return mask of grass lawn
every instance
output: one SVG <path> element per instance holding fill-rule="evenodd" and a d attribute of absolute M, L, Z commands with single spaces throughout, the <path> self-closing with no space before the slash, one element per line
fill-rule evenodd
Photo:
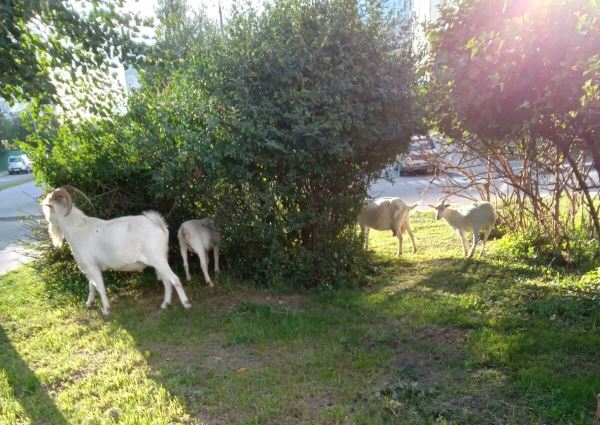
<path fill-rule="evenodd" d="M 163 285 L 141 283 L 133 290 L 111 294 L 112 317 L 103 321 L 99 309 L 85 310 L 85 298 L 52 297 L 27 266 L 0 278 L 0 424 L 380 424 L 591 424 L 596 407 L 595 395 L 600 392 L 600 300 L 560 288 L 551 272 L 493 254 L 499 242 L 490 241 L 490 258 L 463 260 L 458 240 L 444 223 L 433 220 L 432 213 L 417 213 L 411 221 L 421 251 L 412 255 L 409 242 L 401 259 L 394 258 L 395 241 L 388 232 L 370 232 L 375 261 L 368 288 L 298 294 L 260 291 L 221 277 L 213 290 L 204 286 L 197 270 L 197 280 L 185 286 L 195 306 L 188 312 L 176 304 L 168 312 L 158 313 Z"/>

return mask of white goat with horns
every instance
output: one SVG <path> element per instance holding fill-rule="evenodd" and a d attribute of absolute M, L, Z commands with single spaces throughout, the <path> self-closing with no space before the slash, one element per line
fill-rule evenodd
<path fill-rule="evenodd" d="M 437 211 L 436 219 L 443 219 L 456 231 L 462 244 L 465 256 L 472 257 L 478 244 L 481 230 L 485 232 L 480 255 L 483 255 L 487 240 L 496 223 L 497 215 L 495 209 L 491 203 L 482 201 L 457 209 L 449 206 L 445 198 L 441 203 L 438 201 L 436 205 L 428 205 Z M 473 244 L 469 254 L 464 233 L 467 231 L 473 231 Z"/>
<path fill-rule="evenodd" d="M 102 314 L 109 315 L 109 304 L 101 271 L 109 269 L 121 271 L 133 271 L 140 272 L 147 266 L 155 268 L 158 277 L 163 283 L 165 289 L 164 298 L 161 308 L 166 309 L 171 303 L 174 286 L 184 307 L 189 309 L 191 305 L 179 279 L 168 265 L 168 247 L 169 231 L 163 218 L 158 212 L 149 211 L 137 216 L 128 216 L 107 220 L 87 216 L 73 204 L 70 191 L 75 191 L 85 196 L 81 191 L 70 186 L 63 186 L 49 193 L 41 203 L 44 215 L 49 224 L 49 234 L 55 247 L 61 247 L 64 238 L 69 244 L 73 255 L 79 268 L 89 280 L 89 295 L 86 305 L 89 309 L 95 301 L 95 291 L 98 291 L 102 301 Z"/>

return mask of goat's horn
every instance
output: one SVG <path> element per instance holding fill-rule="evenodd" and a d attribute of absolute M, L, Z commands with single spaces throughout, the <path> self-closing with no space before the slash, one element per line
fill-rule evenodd
<path fill-rule="evenodd" d="M 77 188 L 71 185 L 63 185 L 62 188 L 66 190 L 68 192 L 72 194 L 73 193 L 77 193 L 81 195 L 90 205 L 93 209 L 94 207 L 94 206 L 90 199 L 86 196 L 87 195 Z"/>
<path fill-rule="evenodd" d="M 69 215 L 72 210 L 73 205 L 71 196 L 69 192 L 65 189 L 62 186 L 54 191 L 52 198 L 55 200 L 62 198 L 64 198 L 67 204 L 67 212 L 63 215 L 65 216 Z"/>

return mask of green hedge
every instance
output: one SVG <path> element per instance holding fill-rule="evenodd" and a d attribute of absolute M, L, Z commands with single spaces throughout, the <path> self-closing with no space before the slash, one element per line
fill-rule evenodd
<path fill-rule="evenodd" d="M 228 269 L 253 282 L 307 287 L 352 285 L 360 279 L 362 252 L 356 232 L 356 216 L 366 195 L 368 183 L 404 149 L 421 125 L 419 104 L 414 88 L 416 84 L 415 61 L 407 37 L 398 38 L 392 22 L 383 19 L 382 9 L 362 10 L 355 0 L 333 0 L 319 3 L 308 0 L 278 0 L 265 6 L 260 15 L 245 9 L 236 10 L 221 34 L 217 29 L 190 47 L 191 54 L 167 80 L 149 78 L 142 89 L 129 97 L 128 114 L 91 122 L 64 123 L 55 130 L 48 114 L 42 114 L 36 124 L 36 137 L 28 137 L 28 149 L 35 164 L 36 176 L 54 187 L 71 183 L 93 197 L 96 216 L 115 217 L 154 208 L 165 215 L 173 237 L 184 220 L 214 215 L 223 233 L 222 253 Z"/>

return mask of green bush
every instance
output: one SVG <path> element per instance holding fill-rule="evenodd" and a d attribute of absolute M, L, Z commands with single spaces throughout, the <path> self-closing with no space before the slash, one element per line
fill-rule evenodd
<path fill-rule="evenodd" d="M 236 10 L 221 34 L 208 31 L 188 51 L 188 56 L 162 87 L 160 79 L 152 79 L 140 92 L 130 97 L 128 113 L 105 121 L 62 125 L 57 131 L 29 141 L 38 176 L 53 186 L 72 184 L 93 196 L 97 216 L 113 217 L 152 208 L 164 213 L 174 234 L 183 220 L 215 214 L 224 234 L 224 256 L 230 269 L 244 278 L 263 283 L 282 283 L 295 286 L 331 286 L 355 284 L 361 256 L 360 243 L 355 231 L 355 219 L 369 183 L 400 151 L 405 150 L 412 135 L 420 129 L 420 108 L 415 94 L 416 78 L 410 40 L 383 17 L 383 9 L 370 1 L 364 9 L 356 1 L 342 0 L 315 2 L 304 0 L 283 0 L 265 5 L 261 15 L 246 9 Z"/>
<path fill-rule="evenodd" d="M 578 284 L 579 287 L 585 290 L 595 290 L 596 292 L 600 291 L 600 267 L 592 270 L 583 275 L 579 281 Z"/>
<path fill-rule="evenodd" d="M 600 242 L 594 238 L 590 239 L 588 232 L 578 231 L 572 232 L 567 239 L 557 245 L 548 238 L 532 230 L 527 233 L 506 233 L 496 244 L 498 255 L 510 258 L 522 259 L 537 265 L 575 268 L 584 273 L 593 269 L 600 263 Z"/>

